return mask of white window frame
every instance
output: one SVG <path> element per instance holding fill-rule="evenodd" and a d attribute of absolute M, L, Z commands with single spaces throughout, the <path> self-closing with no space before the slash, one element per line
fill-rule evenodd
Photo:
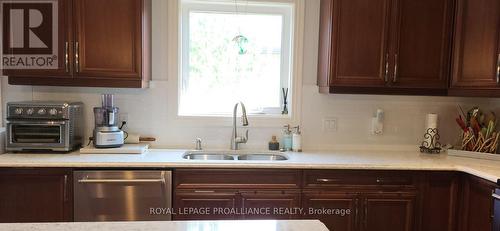
<path fill-rule="evenodd" d="M 290 3 L 278 2 L 249 2 L 241 1 L 237 1 L 238 5 L 239 14 L 243 15 L 248 14 L 265 14 L 282 16 L 283 22 L 281 47 L 280 84 L 280 88 L 275 90 L 281 92 L 282 88 L 290 89 L 292 56 L 293 24 L 293 7 Z M 181 30 L 182 35 L 181 46 L 182 46 L 181 53 L 181 74 L 182 80 L 187 80 L 189 72 L 189 52 L 190 12 L 197 12 L 235 13 L 236 7 L 234 1 L 218 1 L 182 0 L 181 13 Z M 249 116 L 257 114 L 265 116 L 274 115 L 279 115 L 283 107 L 273 107 L 271 108 L 263 108 L 263 110 L 255 113 L 249 112 Z M 208 114 L 183 115 L 179 113 L 180 116 L 226 116 L 228 115 Z M 283 98 L 280 96 L 280 105 L 283 105 Z M 181 80 L 179 88 L 182 88 L 183 83 Z M 290 99 L 288 104 L 293 104 Z"/>
<path fill-rule="evenodd" d="M 180 125 L 191 126 L 231 126 L 231 115 L 222 115 L 218 116 L 210 115 L 179 115 L 179 110 L 181 82 L 183 73 L 183 65 L 187 64 L 183 52 L 182 42 L 185 35 L 181 25 L 186 22 L 183 18 L 183 6 L 182 2 L 186 0 L 176 0 L 174 1 L 168 1 L 168 16 L 167 14 L 169 36 L 168 37 L 168 50 L 177 50 L 177 53 L 173 52 L 169 52 L 168 56 L 169 64 L 169 75 L 175 78 L 169 78 L 169 95 L 168 113 L 174 121 Z M 253 114 L 249 115 L 250 127 L 280 127 L 287 123 L 292 124 L 300 124 L 301 105 L 303 53 L 304 27 L 304 14 L 305 0 L 248 0 L 253 4 L 273 2 L 277 4 L 282 3 L 292 3 L 293 7 L 291 21 L 293 19 L 291 48 L 289 56 L 291 60 L 290 64 L 289 83 L 287 83 L 289 90 L 288 103 L 289 115 L 273 114 Z M 232 12 L 234 12 L 234 0 L 193 0 L 189 0 L 190 5 L 198 2 L 205 3 L 209 1 L 212 3 L 219 2 L 226 4 L 233 4 Z M 239 0 L 240 8 L 246 8 L 241 6 L 243 0 Z M 285 54 L 281 57 L 288 57 Z M 176 99 L 174 101 L 169 99 Z"/>

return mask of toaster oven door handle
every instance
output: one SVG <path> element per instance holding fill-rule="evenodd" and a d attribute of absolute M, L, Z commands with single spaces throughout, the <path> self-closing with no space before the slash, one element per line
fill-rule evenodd
<path fill-rule="evenodd" d="M 63 125 L 67 124 L 67 121 L 63 120 L 38 120 L 40 121 L 32 120 L 8 120 L 8 123 L 11 124 L 31 125 Z"/>

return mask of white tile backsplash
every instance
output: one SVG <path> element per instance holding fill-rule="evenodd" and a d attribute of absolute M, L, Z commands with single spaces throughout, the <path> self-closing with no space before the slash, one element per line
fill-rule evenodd
<path fill-rule="evenodd" d="M 332 149 L 345 146 L 418 145 L 424 130 L 425 117 L 426 113 L 438 113 L 440 117 L 440 130 L 443 142 L 454 142 L 459 131 L 454 121 L 457 114 L 456 105 L 461 104 L 464 108 L 478 104 L 488 107 L 499 107 L 500 100 L 450 97 L 386 96 L 358 95 L 327 95 L 319 94 L 316 85 L 319 13 L 319 0 L 307 0 L 306 5 L 306 17 L 304 51 L 304 58 L 301 125 L 303 132 L 303 149 L 308 150 Z M 115 93 L 115 100 L 121 111 L 128 114 L 128 131 L 158 138 L 153 147 L 194 148 L 194 138 L 201 137 L 206 148 L 228 148 L 231 134 L 231 126 L 190 126 L 175 119 L 174 114 L 170 111 L 175 100 L 169 89 L 175 89 L 174 81 L 168 81 L 176 71 L 166 68 L 175 66 L 170 63 L 167 46 L 165 40 L 174 36 L 168 34 L 165 12 L 168 4 L 162 0 L 153 0 L 153 78 L 152 87 L 148 89 L 115 89 L 93 88 L 51 87 L 9 86 L 6 79 L 2 79 L 2 99 L 4 108 L 6 102 L 24 100 L 58 100 L 81 101 L 85 103 L 86 111 L 85 116 L 87 137 L 91 134 L 93 126 L 93 116 L 92 107 L 99 105 L 101 93 Z M 241 147 L 261 149 L 266 147 L 272 135 L 279 135 L 282 124 L 278 124 L 274 127 L 250 128 L 250 138 L 248 144 Z M 378 107 L 385 110 L 384 135 L 374 136 L 370 134 L 371 117 Z M 323 122 L 324 117 L 337 117 L 337 132 L 323 132 Z"/>

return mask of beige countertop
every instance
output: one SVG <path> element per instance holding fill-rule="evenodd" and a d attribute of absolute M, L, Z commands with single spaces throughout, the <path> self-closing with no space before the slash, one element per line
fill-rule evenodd
<path fill-rule="evenodd" d="M 138 168 L 277 168 L 300 169 L 359 169 L 382 170 L 428 170 L 461 171 L 495 182 L 500 178 L 500 161 L 496 161 L 450 156 L 443 154 L 436 155 L 422 154 L 416 150 L 399 150 L 395 151 L 373 150 L 345 150 L 314 152 L 289 152 L 283 153 L 290 159 L 285 161 L 252 161 L 230 160 L 211 161 L 201 160 L 186 160 L 182 158 L 186 150 L 153 149 L 143 154 L 81 154 L 77 152 L 66 154 L 0 154 L 0 167 L 64 167 L 87 168 L 105 168 L 114 167 L 125 168 L 129 167 Z M 241 151 L 245 153 L 251 151 Z"/>
<path fill-rule="evenodd" d="M 124 231 L 202 231 L 232 231 L 236 230 L 241 231 L 301 231 L 305 230 L 312 231 L 328 231 L 324 224 L 316 220 L 298 220 L 288 221 L 282 220 L 278 221 L 272 220 L 260 221 L 256 220 L 254 221 L 180 221 L 124 222 L 98 222 L 76 223 L 27 223 L 5 224 L 0 224 L 0 230 L 5 231 L 109 231 L 117 230 Z"/>

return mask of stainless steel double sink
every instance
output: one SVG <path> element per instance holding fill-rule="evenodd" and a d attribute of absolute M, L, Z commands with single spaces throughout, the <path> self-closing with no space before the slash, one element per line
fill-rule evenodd
<path fill-rule="evenodd" d="M 187 151 L 183 156 L 184 159 L 191 160 L 225 160 L 229 161 L 233 160 L 250 161 L 284 161 L 288 160 L 288 157 L 282 154 L 276 153 L 265 152 L 247 153 L 231 152 L 217 151 L 213 152 L 205 151 Z"/>

